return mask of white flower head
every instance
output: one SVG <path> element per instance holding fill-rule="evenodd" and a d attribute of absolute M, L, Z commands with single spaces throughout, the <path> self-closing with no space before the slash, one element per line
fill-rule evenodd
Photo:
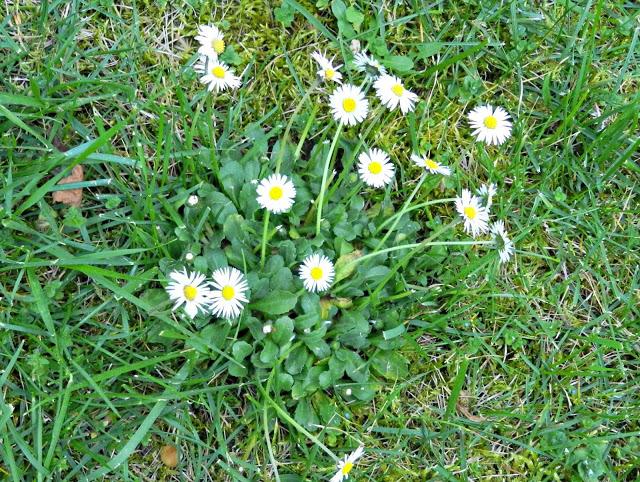
<path fill-rule="evenodd" d="M 500 261 L 501 263 L 505 263 L 509 261 L 515 252 L 515 248 L 513 243 L 506 231 L 503 221 L 499 220 L 492 224 L 490 230 L 493 236 L 494 241 L 498 250 Z"/>
<path fill-rule="evenodd" d="M 509 137 L 511 133 L 512 125 L 510 121 L 510 115 L 501 107 L 494 108 L 490 105 L 475 107 L 468 115 L 469 122 L 477 141 L 486 142 L 484 143 L 499 145 L 505 142 Z"/>
<path fill-rule="evenodd" d="M 496 185 L 493 183 L 485 184 L 481 185 L 479 189 L 476 191 L 477 195 L 481 198 L 482 202 L 487 209 L 489 209 L 493 202 L 493 198 L 497 193 Z"/>
<path fill-rule="evenodd" d="M 383 187 L 391 182 L 395 173 L 395 168 L 387 153 L 378 148 L 373 148 L 366 152 L 362 152 L 358 157 L 358 170 L 361 180 L 370 186 L 378 188 Z"/>
<path fill-rule="evenodd" d="M 329 103 L 334 117 L 337 121 L 350 126 L 356 125 L 364 120 L 368 114 L 369 104 L 363 92 L 359 87 L 350 84 L 346 84 L 337 88 L 331 95 L 329 99 Z"/>
<path fill-rule="evenodd" d="M 218 269 L 213 272 L 211 285 L 213 289 L 212 291 L 210 307 L 214 315 L 222 318 L 231 319 L 238 317 L 244 307 L 244 303 L 249 302 L 245 295 L 248 288 L 248 284 L 242 272 L 235 268 L 228 267 Z"/>
<path fill-rule="evenodd" d="M 440 174 L 446 176 L 450 176 L 451 172 L 450 168 L 441 164 L 440 163 L 425 155 L 411 154 L 411 160 L 419 167 L 425 169 L 429 172 L 433 174 Z"/>
<path fill-rule="evenodd" d="M 317 75 L 322 79 L 326 81 L 332 81 L 341 84 L 342 75 L 339 71 L 339 69 L 342 65 L 333 66 L 333 57 L 331 60 L 326 57 L 321 53 L 316 51 L 317 52 L 312 53 L 312 57 L 318 64 L 320 68 L 317 72 Z"/>
<path fill-rule="evenodd" d="M 195 38 L 200 44 L 198 51 L 201 54 L 214 58 L 223 53 L 225 49 L 224 35 L 215 25 L 203 25 L 198 27 L 198 34 Z"/>
<path fill-rule="evenodd" d="M 356 450 L 349 455 L 344 457 L 344 459 L 338 462 L 338 470 L 336 474 L 330 479 L 330 482 L 341 482 L 344 480 L 349 478 L 349 475 L 353 468 L 356 461 L 363 455 L 364 451 L 364 446 L 359 446 Z"/>
<path fill-rule="evenodd" d="M 221 92 L 227 89 L 237 89 L 241 84 L 240 78 L 233 74 L 233 70 L 224 63 L 213 57 L 201 56 L 199 60 L 193 68 L 201 75 L 200 82 L 206 85 L 209 91 Z"/>
<path fill-rule="evenodd" d="M 305 289 L 311 292 L 317 292 L 326 291 L 331 285 L 335 276 L 334 265 L 328 257 L 318 254 L 313 254 L 305 258 L 299 269 L 299 275 L 303 282 Z"/>
<path fill-rule="evenodd" d="M 188 316 L 193 319 L 198 313 L 207 311 L 213 294 L 207 285 L 203 274 L 197 272 L 189 273 L 185 268 L 181 271 L 174 271 L 169 274 L 170 281 L 166 288 L 166 290 L 170 298 L 174 303 L 173 309 L 174 311 L 183 304 L 185 305 L 184 309 Z"/>
<path fill-rule="evenodd" d="M 377 60 L 365 52 L 359 52 L 354 55 L 353 64 L 355 69 L 365 74 L 368 80 L 376 80 L 378 77 L 387 73 L 386 68 Z"/>
<path fill-rule="evenodd" d="M 271 174 L 267 179 L 262 179 L 256 189 L 258 195 L 257 200 L 261 207 L 273 213 L 280 213 L 288 211 L 293 204 L 296 194 L 296 190 L 292 182 L 285 175 L 277 174 Z"/>
<path fill-rule="evenodd" d="M 196 206 L 198 204 L 199 200 L 198 196 L 196 195 L 191 195 L 187 200 L 187 204 L 192 207 Z"/>
<path fill-rule="evenodd" d="M 193 261 L 194 258 L 194 254 L 190 252 L 187 252 L 185 255 L 185 260 L 189 262 Z"/>
<path fill-rule="evenodd" d="M 464 221 L 464 230 L 468 233 L 475 237 L 488 231 L 488 226 L 489 212 L 481 203 L 480 199 L 472 194 L 469 190 L 463 188 L 461 196 L 456 199 L 455 203 L 456 209 Z"/>
<path fill-rule="evenodd" d="M 265 324 L 264 326 L 263 324 L 262 330 L 263 334 L 268 335 L 266 334 L 270 334 L 273 330 L 273 328 L 271 324 Z"/>
<path fill-rule="evenodd" d="M 406 115 L 408 112 L 413 111 L 418 98 L 416 94 L 406 89 L 401 81 L 398 77 L 390 75 L 382 75 L 375 81 L 374 86 L 377 96 L 383 104 L 392 111 L 399 107 L 402 113 Z"/>

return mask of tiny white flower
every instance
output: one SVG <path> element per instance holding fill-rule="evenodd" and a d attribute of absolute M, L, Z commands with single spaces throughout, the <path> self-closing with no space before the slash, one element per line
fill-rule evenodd
<path fill-rule="evenodd" d="M 378 188 L 383 187 L 391 182 L 395 173 L 395 168 L 388 155 L 384 151 L 374 148 L 366 152 L 362 152 L 358 157 L 358 171 L 363 182 L 370 186 Z"/>
<path fill-rule="evenodd" d="M 258 195 L 257 200 L 261 207 L 273 213 L 280 213 L 288 211 L 293 204 L 296 194 L 296 190 L 292 182 L 285 175 L 277 174 L 273 174 L 267 178 L 262 180 L 256 189 Z"/>
<path fill-rule="evenodd" d="M 347 388 L 345 391 L 345 395 L 347 396 L 351 396 L 352 394 L 352 390 L 351 388 Z"/>
<path fill-rule="evenodd" d="M 354 55 L 353 64 L 355 69 L 365 74 L 366 77 L 370 80 L 376 80 L 379 76 L 387 74 L 386 68 L 380 64 L 380 62 L 365 52 L 359 52 Z"/>
<path fill-rule="evenodd" d="M 342 65 L 333 66 L 333 59 L 329 59 L 319 52 L 316 51 L 312 54 L 312 58 L 317 62 L 320 67 L 317 74 L 320 78 L 327 81 L 332 81 L 341 84 L 342 75 L 339 71 L 339 69 Z"/>
<path fill-rule="evenodd" d="M 497 193 L 496 185 L 492 183 L 490 184 L 483 184 L 476 192 L 481 199 L 486 208 L 488 209 L 492 206 L 493 198 Z"/>
<path fill-rule="evenodd" d="M 406 115 L 408 112 L 413 111 L 418 98 L 416 94 L 406 89 L 401 81 L 398 77 L 390 75 L 382 75 L 375 81 L 374 86 L 376 93 L 382 104 L 392 111 L 399 107 L 402 113 Z"/>
<path fill-rule="evenodd" d="M 349 126 L 355 125 L 363 121 L 366 117 L 368 113 L 369 105 L 368 101 L 360 88 L 350 84 L 346 84 L 337 88 L 331 95 L 329 99 L 329 103 L 334 117 L 337 121 Z"/>
<path fill-rule="evenodd" d="M 189 252 L 188 251 L 185 255 L 185 260 L 187 261 L 191 261 L 195 258 L 194 257 L 193 253 Z"/>
<path fill-rule="evenodd" d="M 338 471 L 330 480 L 330 482 L 341 482 L 344 480 L 349 478 L 349 475 L 353 468 L 356 461 L 363 455 L 364 451 L 364 446 L 359 446 L 356 450 L 349 455 L 344 457 L 344 459 L 338 462 Z"/>
<path fill-rule="evenodd" d="M 185 305 L 185 311 L 190 318 L 194 318 L 199 312 L 206 312 L 213 294 L 207 285 L 204 275 L 196 272 L 190 273 L 185 269 L 182 271 L 174 271 L 169 274 L 170 281 L 166 288 L 166 290 L 170 298 L 174 303 L 173 309 L 174 311 L 183 304 Z"/>
<path fill-rule="evenodd" d="M 489 214 L 487 209 L 481 205 L 480 199 L 472 194 L 469 190 L 463 188 L 461 196 L 456 199 L 455 203 L 456 209 L 464 221 L 464 230 L 468 233 L 475 237 L 488 231 L 488 224 Z"/>
<path fill-rule="evenodd" d="M 198 51 L 199 53 L 210 57 L 217 58 L 217 56 L 223 53 L 225 49 L 224 35 L 215 25 L 203 25 L 198 27 L 198 34 L 195 38 L 201 45 Z"/>
<path fill-rule="evenodd" d="M 417 166 L 425 169 L 429 172 L 433 174 L 440 174 L 446 176 L 448 176 L 452 173 L 449 167 L 443 165 L 427 156 L 423 155 L 412 154 L 411 159 Z"/>
<path fill-rule="evenodd" d="M 508 262 L 514 254 L 515 250 L 514 244 L 507 234 L 503 221 L 499 220 L 492 224 L 490 230 L 493 236 L 494 241 L 498 250 L 500 261 L 502 263 Z"/>
<path fill-rule="evenodd" d="M 305 258 L 299 269 L 299 275 L 303 282 L 305 289 L 311 292 L 319 292 L 328 290 L 332 283 L 335 275 L 334 266 L 330 259 L 324 255 L 316 254 L 312 254 Z"/>
<path fill-rule="evenodd" d="M 476 137 L 476 140 L 490 144 L 501 145 L 510 136 L 512 127 L 510 120 L 510 115 L 501 107 L 494 108 L 490 105 L 475 107 L 468 115 L 471 128 L 475 129 L 472 134 Z"/>
<path fill-rule="evenodd" d="M 210 308 L 215 316 L 231 319 L 238 317 L 242 310 L 244 305 L 248 300 L 245 294 L 248 289 L 248 284 L 242 272 L 235 268 L 228 267 L 218 269 L 213 272 L 211 285 L 213 289 L 211 296 Z"/>
<path fill-rule="evenodd" d="M 187 204 L 192 207 L 197 205 L 199 201 L 199 199 L 197 195 L 191 195 L 187 200 Z"/>
<path fill-rule="evenodd" d="M 271 333 L 273 330 L 273 328 L 271 324 L 265 324 L 262 329 L 262 330 L 265 335 Z"/>
<path fill-rule="evenodd" d="M 200 82 L 206 85 L 209 91 L 221 92 L 227 89 L 237 89 L 241 84 L 240 78 L 234 75 L 233 71 L 229 66 L 213 57 L 201 56 L 199 60 L 193 68 L 201 75 Z"/>

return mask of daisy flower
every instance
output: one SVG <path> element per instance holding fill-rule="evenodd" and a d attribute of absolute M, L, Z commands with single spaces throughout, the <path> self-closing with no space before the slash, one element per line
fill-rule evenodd
<path fill-rule="evenodd" d="M 387 73 L 386 68 L 377 60 L 364 52 L 359 52 L 354 55 L 353 64 L 354 68 L 360 72 L 364 73 L 369 80 L 376 80 L 378 77 Z"/>
<path fill-rule="evenodd" d="M 405 114 L 413 110 L 418 97 L 416 94 L 406 89 L 401 81 L 398 77 L 390 75 L 382 75 L 375 81 L 374 86 L 377 96 L 383 105 L 393 111 L 399 106 L 402 113 Z"/>
<path fill-rule="evenodd" d="M 350 126 L 356 125 L 364 120 L 368 113 L 369 102 L 360 88 L 350 84 L 346 84 L 337 88 L 330 96 L 329 101 L 334 117 L 337 121 Z"/>
<path fill-rule="evenodd" d="M 286 176 L 278 174 L 273 174 L 267 178 L 262 180 L 256 188 L 258 196 L 257 201 L 263 209 L 264 208 L 273 213 L 280 213 L 288 211 L 294 203 L 294 199 L 296 195 L 296 190 L 293 184 Z"/>
<path fill-rule="evenodd" d="M 349 478 L 349 475 L 354 466 L 355 462 L 362 456 L 364 452 L 364 446 L 359 446 L 356 450 L 342 460 L 338 462 L 338 471 L 330 480 L 330 482 L 341 482 L 344 480 Z"/>
<path fill-rule="evenodd" d="M 305 289 L 310 292 L 325 291 L 330 287 L 335 275 L 334 266 L 330 259 L 323 255 L 317 254 L 313 254 L 305 258 L 299 269 L 299 275 L 303 282 Z"/>
<path fill-rule="evenodd" d="M 207 85 L 208 90 L 217 92 L 226 90 L 228 88 L 233 89 L 237 89 L 241 84 L 240 78 L 234 75 L 233 71 L 229 66 L 213 57 L 201 56 L 198 62 L 193 68 L 202 75 L 200 82 Z"/>
<path fill-rule="evenodd" d="M 500 261 L 502 263 L 508 262 L 515 252 L 515 248 L 513 243 L 507 233 L 503 221 L 499 220 L 492 224 L 490 230 L 493 236 L 494 241 L 498 250 Z"/>
<path fill-rule="evenodd" d="M 372 187 L 382 187 L 390 183 L 394 176 L 395 170 L 394 166 L 389 157 L 385 152 L 374 147 L 367 152 L 362 152 L 358 157 L 358 171 L 363 182 Z"/>
<path fill-rule="evenodd" d="M 224 52 L 225 48 L 225 43 L 223 39 L 224 35 L 215 25 L 203 25 L 198 27 L 198 34 L 195 38 L 201 45 L 198 52 L 204 55 L 215 58 Z"/>
<path fill-rule="evenodd" d="M 248 284 L 242 272 L 235 268 L 226 267 L 215 270 L 212 275 L 213 280 L 211 283 L 213 290 L 211 296 L 210 308 L 215 316 L 231 319 L 238 317 L 243 308 L 243 304 L 248 301 L 244 293 L 248 290 Z"/>
<path fill-rule="evenodd" d="M 419 167 L 424 168 L 428 171 L 433 174 L 440 174 L 446 176 L 448 176 L 452 173 L 449 167 L 443 165 L 427 156 L 422 155 L 412 154 L 410 159 Z"/>
<path fill-rule="evenodd" d="M 174 311 L 183 304 L 185 305 L 185 311 L 189 317 L 193 319 L 199 311 L 206 312 L 212 297 L 212 291 L 208 288 L 204 275 L 196 272 L 190 273 L 185 269 L 182 271 L 174 271 L 169 274 L 170 281 L 166 288 L 166 290 L 170 298 L 174 303 L 173 309 Z"/>
<path fill-rule="evenodd" d="M 488 231 L 488 225 L 489 213 L 487 209 L 481 204 L 481 200 L 476 196 L 472 195 L 469 190 L 463 189 L 461 196 L 456 199 L 455 203 L 456 209 L 464 221 L 464 230 L 468 233 L 475 237 Z"/>
<path fill-rule="evenodd" d="M 342 75 L 338 70 L 342 65 L 335 66 L 331 63 L 333 59 L 330 60 L 321 53 L 316 51 L 312 54 L 312 58 L 319 64 L 320 68 L 317 73 L 320 78 L 327 81 L 333 81 L 339 84 L 341 83 Z"/>
<path fill-rule="evenodd" d="M 498 145 L 503 143 L 510 136 L 512 125 L 510 121 L 510 115 L 501 107 L 494 108 L 490 105 L 476 107 L 468 115 L 470 125 L 474 130 L 472 134 L 475 136 L 477 141 Z"/>
<path fill-rule="evenodd" d="M 482 202 L 488 211 L 492 204 L 493 198 L 497 193 L 496 185 L 492 183 L 490 184 L 484 184 L 476 191 L 477 195 L 481 198 Z"/>

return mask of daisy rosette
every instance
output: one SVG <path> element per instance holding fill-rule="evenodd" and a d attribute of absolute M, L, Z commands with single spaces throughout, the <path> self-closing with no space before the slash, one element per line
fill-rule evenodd
<path fill-rule="evenodd" d="M 476 107 L 468 115 L 469 122 L 472 129 L 474 129 L 472 135 L 476 137 L 476 140 L 490 144 L 499 145 L 503 143 L 510 137 L 512 126 L 510 119 L 510 115 L 501 107 L 493 107 L 490 105 Z"/>
<path fill-rule="evenodd" d="M 206 85 L 209 91 L 220 92 L 229 89 L 237 89 L 241 84 L 240 78 L 233 74 L 233 70 L 224 63 L 213 57 L 201 56 L 198 62 L 193 68 L 201 75 L 200 82 Z"/>
<path fill-rule="evenodd" d="M 463 189 L 461 196 L 455 200 L 456 209 L 464 222 L 464 230 L 468 233 L 475 237 L 488 231 L 489 212 L 481 203 L 480 199 L 472 194 L 469 190 Z"/>
<path fill-rule="evenodd" d="M 257 201 L 261 207 L 275 214 L 286 212 L 292 207 L 296 194 L 296 190 L 291 180 L 288 179 L 287 176 L 279 174 L 271 174 L 268 178 L 261 180 L 256 190 L 258 195 Z"/>
<path fill-rule="evenodd" d="M 305 258 L 299 269 L 299 275 L 303 283 L 306 290 L 310 292 L 321 292 L 329 289 L 334 279 L 335 275 L 334 265 L 328 257 L 318 254 L 313 254 Z"/>
<path fill-rule="evenodd" d="M 185 268 L 181 271 L 174 271 L 169 274 L 170 281 L 166 288 L 166 290 L 170 298 L 174 302 L 173 311 L 183 305 L 186 313 L 192 319 L 200 312 L 207 312 L 213 294 L 205 280 L 205 275 L 197 272 L 189 273 Z"/>
<path fill-rule="evenodd" d="M 317 75 L 322 79 L 326 81 L 332 81 L 341 84 L 342 75 L 339 71 L 339 69 L 342 65 L 333 66 L 333 59 L 330 60 L 321 53 L 316 51 L 317 52 L 312 53 L 312 57 L 318 64 L 320 68 L 317 72 Z"/>
<path fill-rule="evenodd" d="M 364 73 L 368 80 L 375 80 L 382 75 L 387 73 L 386 69 L 378 60 L 364 52 L 359 52 L 354 55 L 353 64 L 354 68 L 358 71 Z"/>
<path fill-rule="evenodd" d="M 500 263 L 505 263 L 509 261 L 514 254 L 515 248 L 513 243 L 506 231 L 503 221 L 499 220 L 491 225 L 490 229 L 499 254 Z"/>
<path fill-rule="evenodd" d="M 395 168 L 387 153 L 378 148 L 373 148 L 366 152 L 362 152 L 358 157 L 358 170 L 361 180 L 369 186 L 378 188 L 383 187 L 391 182 L 395 173 Z"/>
<path fill-rule="evenodd" d="M 366 118 L 369 108 L 369 103 L 361 89 L 358 87 L 350 84 L 346 84 L 337 88 L 331 95 L 329 99 L 329 103 L 335 120 L 348 126 L 353 126 L 361 122 Z"/>
<path fill-rule="evenodd" d="M 414 93 L 405 88 L 401 80 L 397 77 L 390 75 L 382 75 L 375 81 L 374 86 L 377 96 L 383 105 L 393 111 L 399 107 L 402 113 L 405 114 L 414 110 L 415 104 L 419 97 Z"/>
<path fill-rule="evenodd" d="M 451 173 L 450 167 L 445 166 L 426 155 L 411 154 L 411 161 L 419 167 L 425 169 L 429 172 L 433 174 L 440 174 L 448 177 Z"/>
<path fill-rule="evenodd" d="M 201 54 L 214 58 L 223 53 L 225 48 L 224 34 L 214 25 L 201 25 L 198 29 L 198 34 L 195 38 L 200 44 L 198 51 Z"/>
<path fill-rule="evenodd" d="M 363 455 L 364 451 L 364 446 L 359 446 L 356 450 L 338 462 L 338 470 L 334 476 L 330 480 L 330 482 L 341 482 L 349 478 L 349 475 L 352 470 L 354 466 L 356 461 Z"/>
<path fill-rule="evenodd" d="M 235 268 L 231 267 L 226 267 L 215 270 L 212 275 L 212 290 L 210 307 L 214 315 L 220 317 L 227 319 L 233 319 L 239 316 L 245 304 L 248 300 L 245 294 L 248 289 L 248 284 L 242 272 Z"/>

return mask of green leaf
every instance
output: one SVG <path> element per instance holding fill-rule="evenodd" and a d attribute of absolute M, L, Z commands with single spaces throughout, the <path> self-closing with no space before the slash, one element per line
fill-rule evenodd
<path fill-rule="evenodd" d="M 403 356 L 396 352 L 379 352 L 372 358 L 372 366 L 379 374 L 388 379 L 395 380 L 405 378 L 408 374 L 408 362 Z"/>
<path fill-rule="evenodd" d="M 266 340 L 264 347 L 261 353 L 259 358 L 261 362 L 267 364 L 271 364 L 276 361 L 279 352 L 279 348 L 274 342 L 270 340 Z"/>
<path fill-rule="evenodd" d="M 245 359 L 252 351 L 252 346 L 248 343 L 244 341 L 237 341 L 232 348 L 232 353 L 235 360 L 241 361 Z"/>
<path fill-rule="evenodd" d="M 286 344 L 290 341 L 293 334 L 294 327 L 294 323 L 290 318 L 286 317 L 280 317 L 275 323 L 273 329 L 272 338 L 275 343 L 280 346 L 284 346 Z"/>
<path fill-rule="evenodd" d="M 364 15 L 359 11 L 352 5 L 346 9 L 345 14 L 346 19 L 352 24 L 355 30 L 359 30 L 360 26 L 364 19 Z"/>
<path fill-rule="evenodd" d="M 383 62 L 385 66 L 396 71 L 401 72 L 405 72 L 409 71 L 413 68 L 414 64 L 412 59 L 408 56 L 396 55 L 392 55 L 386 57 Z"/>
<path fill-rule="evenodd" d="M 287 313 L 295 307 L 298 299 L 298 295 L 287 291 L 275 290 L 265 297 L 249 305 L 251 309 L 259 311 L 268 315 L 278 315 Z"/>
<path fill-rule="evenodd" d="M 285 361 L 285 368 L 288 373 L 292 375 L 300 374 L 308 358 L 308 352 L 304 346 L 298 346 L 291 351 L 289 355 Z"/>
<path fill-rule="evenodd" d="M 420 44 L 417 48 L 419 54 L 418 57 L 423 59 L 432 56 L 436 54 L 441 50 L 443 46 L 443 42 L 427 42 Z"/>
<path fill-rule="evenodd" d="M 286 28 L 290 27 L 293 22 L 294 18 L 295 11 L 291 5 L 289 4 L 287 0 L 283 0 L 281 6 L 275 9 L 275 19 L 281 23 Z"/>

